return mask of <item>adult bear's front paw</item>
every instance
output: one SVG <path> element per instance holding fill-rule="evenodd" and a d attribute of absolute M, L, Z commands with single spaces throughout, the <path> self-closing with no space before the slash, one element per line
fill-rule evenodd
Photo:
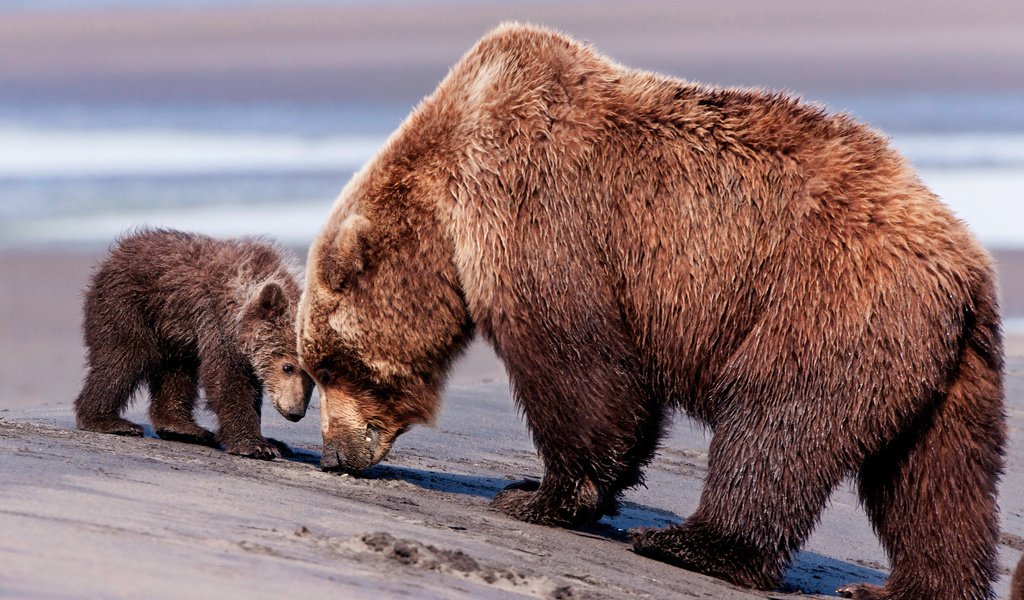
<path fill-rule="evenodd" d="M 222 443 L 223 448 L 228 453 L 245 457 L 266 460 L 270 460 L 281 457 L 281 452 L 272 440 L 261 437 L 259 438 L 227 441 Z"/>
<path fill-rule="evenodd" d="M 577 494 L 553 492 L 551 487 L 544 488 L 536 481 L 528 480 L 509 485 L 492 500 L 490 505 L 521 521 L 552 526 L 570 527 L 593 521 L 600 517 L 597 496 L 593 493 L 579 493 L 593 491 L 586 486 L 570 486 L 569 489 L 577 489 Z"/>
<path fill-rule="evenodd" d="M 553 523 L 545 517 L 544 511 L 538 509 L 537 492 L 540 483 L 531 479 L 511 484 L 498 493 L 491 502 L 491 506 L 504 512 L 515 519 L 527 522 L 548 525 Z"/>

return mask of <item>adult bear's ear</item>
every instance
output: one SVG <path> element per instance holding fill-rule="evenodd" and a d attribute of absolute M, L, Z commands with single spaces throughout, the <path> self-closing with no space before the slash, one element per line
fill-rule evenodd
<path fill-rule="evenodd" d="M 271 320 L 284 315 L 287 311 L 288 306 L 288 302 L 283 289 L 278 283 L 272 282 L 264 284 L 259 292 L 251 299 L 246 309 L 247 314 L 255 318 L 263 320 Z"/>
<path fill-rule="evenodd" d="M 341 291 L 355 279 L 367 266 L 370 233 L 372 229 L 371 221 L 359 214 L 352 214 L 342 222 L 331 244 L 327 244 L 322 248 L 319 266 L 320 281 L 335 291 Z"/>

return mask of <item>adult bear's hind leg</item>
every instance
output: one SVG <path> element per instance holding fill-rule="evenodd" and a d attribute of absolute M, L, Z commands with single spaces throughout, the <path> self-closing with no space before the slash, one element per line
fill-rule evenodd
<path fill-rule="evenodd" d="M 640 554 L 747 587 L 776 589 L 793 554 L 809 536 L 834 488 L 848 470 L 841 461 L 840 455 L 813 425 L 802 423 L 796 404 L 790 404 L 790 413 L 779 409 L 772 415 L 749 416 L 719 425 L 711 443 L 707 481 L 698 508 L 683 524 L 666 528 L 633 532 L 634 550 Z"/>

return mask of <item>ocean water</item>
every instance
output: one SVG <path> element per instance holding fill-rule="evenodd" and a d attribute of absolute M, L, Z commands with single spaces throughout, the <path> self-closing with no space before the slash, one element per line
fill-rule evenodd
<path fill-rule="evenodd" d="M 145 225 L 175 227 L 220 235 L 263 234 L 297 245 L 310 242 L 339 191 L 355 170 L 371 157 L 412 107 L 406 106 L 317 106 L 270 104 L 173 106 L 19 106 L 0 103 L 0 246 L 64 243 L 106 243 L 129 228 Z M 968 223 L 983 242 L 992 248 L 1024 248 L 1024 123 L 1017 123 L 1024 100 L 1017 96 L 933 98 L 916 97 L 841 99 L 829 102 L 891 132 L 892 142 L 915 164 L 924 181 Z"/>

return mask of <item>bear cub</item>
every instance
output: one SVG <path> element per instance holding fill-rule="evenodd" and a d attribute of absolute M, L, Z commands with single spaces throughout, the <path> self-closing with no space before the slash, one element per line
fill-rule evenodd
<path fill-rule="evenodd" d="M 160 438 L 217 447 L 241 456 L 270 459 L 289 451 L 282 443 L 263 437 L 259 424 L 264 391 L 280 413 L 293 422 L 303 418 L 312 393 L 313 381 L 298 365 L 295 331 L 296 310 L 300 292 L 294 260 L 272 244 L 252 239 L 223 240 L 170 230 L 146 230 L 122 237 L 92 277 L 84 302 L 84 338 L 88 355 L 88 372 L 82 391 L 74 403 L 79 429 L 122 435 L 142 436 L 142 427 L 120 416 L 143 381 L 150 390 L 150 420 Z M 197 424 L 193 412 L 202 386 L 207 403 L 218 419 L 219 430 L 216 435 Z"/>

